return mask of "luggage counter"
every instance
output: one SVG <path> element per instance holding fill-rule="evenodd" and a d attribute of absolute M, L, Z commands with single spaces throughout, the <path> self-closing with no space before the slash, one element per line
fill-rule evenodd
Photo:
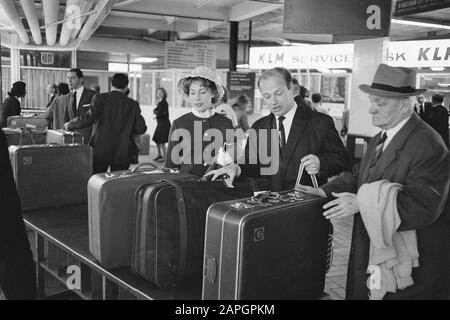
<path fill-rule="evenodd" d="M 31 242 L 36 266 L 37 281 L 39 298 L 45 298 L 45 277 L 50 276 L 55 278 L 64 284 L 68 290 L 73 292 L 83 299 L 90 300 L 128 300 L 132 299 L 143 300 L 200 300 L 202 292 L 202 283 L 189 283 L 170 289 L 161 289 L 132 272 L 130 267 L 114 269 L 106 269 L 90 254 L 89 247 L 88 212 L 87 205 L 77 205 L 64 207 L 43 209 L 23 212 L 23 217 L 27 228 L 32 234 L 35 240 Z"/>

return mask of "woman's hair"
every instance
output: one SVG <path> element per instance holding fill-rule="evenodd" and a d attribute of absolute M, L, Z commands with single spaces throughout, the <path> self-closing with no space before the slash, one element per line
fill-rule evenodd
<path fill-rule="evenodd" d="M 212 93 L 214 96 L 212 99 L 212 103 L 214 104 L 218 102 L 219 95 L 218 90 L 218 89 L 215 83 L 207 79 L 199 77 L 189 77 L 183 80 L 183 92 L 189 97 L 189 93 L 190 87 L 192 83 L 197 81 L 201 83 L 204 87 L 209 89 Z"/>
<path fill-rule="evenodd" d="M 167 91 L 162 87 L 160 87 L 156 90 L 160 90 L 163 94 L 163 96 L 162 100 L 168 99 L 167 98 Z"/>
<path fill-rule="evenodd" d="M 67 83 L 59 83 L 57 86 L 57 94 L 60 95 L 65 95 L 69 93 L 70 91 Z"/>

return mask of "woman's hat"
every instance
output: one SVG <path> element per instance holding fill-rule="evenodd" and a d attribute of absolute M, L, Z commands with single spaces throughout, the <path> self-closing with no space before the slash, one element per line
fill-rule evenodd
<path fill-rule="evenodd" d="M 216 85 L 217 89 L 219 95 L 217 100 L 220 101 L 224 94 L 224 91 L 222 87 L 219 82 L 218 78 L 215 72 L 211 69 L 205 66 L 200 66 L 195 68 L 192 72 L 180 79 L 180 81 L 182 81 L 189 78 L 201 78 L 206 79 L 212 82 Z"/>
<path fill-rule="evenodd" d="M 13 83 L 11 91 L 12 94 L 16 96 L 20 96 L 26 93 L 26 83 L 25 83 L 21 81 L 16 81 L 18 82 Z"/>
<path fill-rule="evenodd" d="M 373 81 L 371 85 L 363 84 L 358 87 L 365 93 L 387 97 L 400 97 L 415 96 L 424 93 L 428 89 L 416 89 L 415 85 L 416 83 L 416 71 L 409 68 L 389 66 L 385 64 L 380 64 L 375 74 Z"/>

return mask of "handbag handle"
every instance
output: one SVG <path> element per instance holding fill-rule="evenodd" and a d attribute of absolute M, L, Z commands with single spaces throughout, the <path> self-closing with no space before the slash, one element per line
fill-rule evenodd
<path fill-rule="evenodd" d="M 304 163 L 302 161 L 299 166 L 299 170 L 297 178 L 295 185 L 295 189 L 298 189 L 300 185 L 300 183 L 305 167 Z M 317 189 L 319 188 L 316 176 L 315 174 L 311 175 L 310 175 L 313 185 L 314 188 Z"/>

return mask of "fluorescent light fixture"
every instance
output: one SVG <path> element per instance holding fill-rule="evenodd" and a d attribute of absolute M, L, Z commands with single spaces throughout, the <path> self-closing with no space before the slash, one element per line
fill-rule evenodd
<path fill-rule="evenodd" d="M 346 74 L 347 72 L 346 70 L 338 69 L 332 69 L 331 72 L 333 74 Z"/>
<path fill-rule="evenodd" d="M 446 69 L 443 67 L 431 67 L 430 69 L 433 71 L 443 71 Z"/>
<path fill-rule="evenodd" d="M 450 83 L 438 83 L 438 86 L 441 87 L 450 87 Z"/>
<path fill-rule="evenodd" d="M 247 69 L 249 68 L 249 64 L 238 64 L 237 66 L 236 64 L 236 68 L 241 69 Z"/>
<path fill-rule="evenodd" d="M 437 24 L 433 23 L 428 23 L 413 21 L 406 20 L 392 19 L 391 22 L 395 24 L 399 24 L 406 25 L 424 27 L 434 28 L 441 29 L 445 29 L 450 30 L 450 25 Z"/>
<path fill-rule="evenodd" d="M 128 71 L 128 65 L 125 63 L 108 63 L 108 71 L 113 72 L 118 72 L 127 73 Z M 137 72 L 142 71 L 142 65 L 138 64 L 130 64 L 130 72 Z"/>
<path fill-rule="evenodd" d="M 325 69 L 327 68 L 323 69 L 318 69 L 319 72 L 324 73 L 331 73 L 333 72 L 329 69 Z"/>
<path fill-rule="evenodd" d="M 134 62 L 139 63 L 152 63 L 158 60 L 157 58 L 145 57 L 139 57 L 134 60 Z"/>

